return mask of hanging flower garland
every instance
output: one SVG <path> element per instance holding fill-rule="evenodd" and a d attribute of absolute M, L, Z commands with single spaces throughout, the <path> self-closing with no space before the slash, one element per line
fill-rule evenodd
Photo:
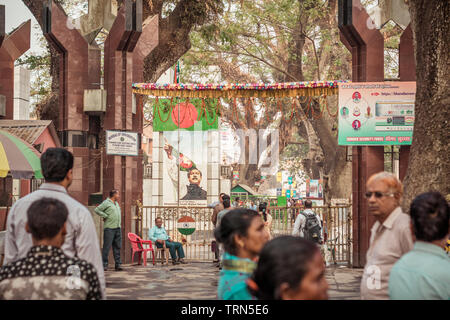
<path fill-rule="evenodd" d="M 159 119 L 162 123 L 166 123 L 170 118 L 171 116 L 172 108 L 173 96 L 170 101 L 170 102 L 168 115 L 166 120 L 162 120 L 162 118 L 160 112 L 160 106 L 161 108 L 158 97 L 156 97 L 155 105 L 158 112 Z"/>
<path fill-rule="evenodd" d="M 278 110 L 281 114 L 281 121 L 284 121 L 284 115 L 282 111 L 282 104 L 281 99 L 277 99 L 277 108 Z"/>
<path fill-rule="evenodd" d="M 316 112 L 314 110 L 313 100 L 311 98 L 310 103 L 311 103 L 310 106 L 312 117 L 312 118 L 317 120 L 318 119 L 322 118 L 323 113 L 324 111 L 324 107 L 321 108 L 320 102 L 319 105 L 319 110 L 320 112 L 318 116 L 316 116 Z"/>
<path fill-rule="evenodd" d="M 295 111 L 294 98 L 291 98 L 291 114 L 288 121 L 286 121 L 287 125 L 288 123 L 289 125 L 292 120 L 295 114 L 296 114 Z"/>
<path fill-rule="evenodd" d="M 295 116 L 298 116 L 300 121 L 310 118 L 317 120 L 323 117 L 325 109 L 330 117 L 337 117 L 339 108 L 332 114 L 327 98 L 327 94 L 319 96 L 319 111 L 315 111 L 313 97 L 303 96 L 291 97 L 291 107 L 290 114 L 286 116 L 283 110 L 283 104 L 282 97 L 271 97 L 273 102 L 268 102 L 267 97 L 261 97 L 259 101 L 259 108 L 255 108 L 254 113 L 260 115 L 260 120 L 254 120 L 254 126 L 260 127 L 266 119 L 269 124 L 273 119 L 270 118 L 270 106 L 275 105 L 276 110 L 281 113 L 281 121 L 286 122 L 287 124 L 291 123 Z M 143 115 L 145 122 L 152 122 L 157 111 L 159 119 L 162 123 L 167 123 L 180 103 L 190 104 L 190 97 L 186 98 L 185 103 L 180 100 L 174 101 L 174 97 L 170 97 L 169 110 L 165 120 L 161 113 L 163 106 L 158 96 L 156 96 L 155 101 L 156 112 L 153 113 L 152 119 L 148 119 Z M 205 98 L 202 98 L 201 103 L 200 114 L 196 120 L 201 120 L 205 117 L 206 124 L 212 126 L 217 122 L 220 115 L 220 109 L 222 106 L 221 99 L 218 97 L 214 111 L 214 116 L 210 120 L 208 109 Z M 243 121 L 242 116 L 239 111 L 237 103 L 237 97 L 230 99 L 232 109 L 232 119 L 238 122 Z M 256 105 L 256 101 L 255 97 L 250 97 L 246 99 L 245 103 L 250 104 L 252 108 Z M 188 112 L 183 112 L 182 118 L 178 123 L 183 123 L 186 119 Z M 246 113 L 249 109 L 249 105 L 246 105 Z M 306 109 L 301 108 L 303 103 Z"/>
<path fill-rule="evenodd" d="M 339 111 L 339 107 L 337 107 L 336 112 L 333 114 L 330 113 L 330 110 L 327 97 L 325 94 L 323 97 L 325 102 L 326 108 L 329 115 L 329 116 L 334 118 L 337 117 Z"/>
<path fill-rule="evenodd" d="M 203 97 L 202 102 L 201 109 L 202 109 L 199 117 L 198 118 L 199 121 L 202 120 L 202 116 L 204 113 L 206 123 L 211 126 L 215 124 L 218 118 L 218 114 L 219 103 L 220 99 L 217 100 L 217 102 L 215 110 L 214 120 L 211 124 L 208 120 L 207 111 L 205 100 Z"/>

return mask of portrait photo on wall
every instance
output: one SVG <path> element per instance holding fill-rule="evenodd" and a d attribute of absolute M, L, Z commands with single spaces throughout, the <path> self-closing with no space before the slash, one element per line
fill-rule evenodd
<path fill-rule="evenodd" d="M 163 164 L 163 201 L 165 206 L 174 206 L 178 205 L 178 190 L 180 197 L 179 205 L 200 206 L 206 206 L 207 200 L 207 132 L 197 131 L 164 131 Z"/>

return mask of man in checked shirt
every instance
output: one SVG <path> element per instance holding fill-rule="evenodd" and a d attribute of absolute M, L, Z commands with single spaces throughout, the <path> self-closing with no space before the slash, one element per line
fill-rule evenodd
<path fill-rule="evenodd" d="M 59 200 L 65 204 L 69 213 L 67 219 L 65 240 L 60 249 L 70 257 L 75 257 L 85 260 L 95 266 L 102 290 L 102 297 L 105 298 L 105 280 L 100 248 L 97 234 L 92 216 L 88 209 L 69 195 L 68 190 L 73 180 L 73 171 L 74 157 L 70 152 L 62 148 L 48 148 L 41 156 L 41 163 L 42 171 L 45 181 L 39 189 L 15 202 L 10 211 L 7 220 L 7 230 L 5 238 L 5 252 L 4 265 L 18 260 L 24 258 L 32 247 L 32 238 L 30 234 L 26 232 L 25 227 L 27 220 L 27 210 L 34 201 L 44 198 L 51 198 Z"/>
<path fill-rule="evenodd" d="M 68 213 L 67 207 L 60 201 L 50 198 L 43 198 L 32 203 L 27 212 L 26 232 L 31 233 L 33 245 L 25 257 L 5 266 L 0 269 L 0 300 L 98 300 L 102 298 L 102 294 L 98 277 L 94 266 L 86 261 L 65 255 L 61 249 L 67 233 L 66 228 Z"/>

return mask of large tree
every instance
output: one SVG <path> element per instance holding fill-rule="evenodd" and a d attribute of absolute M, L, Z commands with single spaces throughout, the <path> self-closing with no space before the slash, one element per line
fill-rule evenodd
<path fill-rule="evenodd" d="M 284 82 L 313 80 L 350 79 L 350 54 L 340 43 L 336 20 L 337 9 L 336 0 L 277 0 L 234 1 L 230 0 L 226 2 L 224 13 L 217 23 L 205 25 L 196 32 L 191 33 L 193 47 L 184 58 L 185 71 L 191 79 L 199 77 L 201 68 L 212 74 L 211 65 L 220 70 L 223 80 L 227 82 Z M 234 129 L 257 129 L 275 125 L 280 131 L 280 153 L 293 142 L 297 144 L 302 141 L 294 141 L 293 137 L 298 133 L 307 142 L 308 148 L 306 153 L 300 149 L 296 156 L 304 159 L 301 165 L 311 178 L 324 178 L 327 183 L 325 190 L 328 197 L 348 197 L 350 193 L 350 166 L 346 159 L 346 148 L 338 146 L 336 137 L 337 119 L 329 115 L 326 109 L 322 117 L 317 117 L 320 108 L 325 108 L 328 101 L 330 114 L 334 113 L 337 107 L 336 98 L 329 97 L 325 99 L 314 99 L 312 102 L 316 117 L 312 117 L 311 112 L 307 112 L 307 104 L 303 98 L 302 108 L 296 108 L 295 115 L 291 120 L 292 104 L 288 98 L 280 104 L 270 103 L 262 111 L 260 103 L 249 103 L 242 101 L 238 110 L 224 108 L 222 116 L 229 121 Z M 259 173 L 253 165 L 239 165 L 241 180 L 252 186 Z"/>
<path fill-rule="evenodd" d="M 415 47 L 417 89 L 416 93 L 415 110 L 416 117 L 414 127 L 413 140 L 411 148 L 407 174 L 404 181 L 405 193 L 403 206 L 405 210 L 409 211 L 409 205 L 412 199 L 420 193 L 432 190 L 436 190 L 445 195 L 450 194 L 450 146 L 449 142 L 450 134 L 450 10 L 450 2 L 439 0 L 409 0 L 409 8 L 414 39 Z"/>

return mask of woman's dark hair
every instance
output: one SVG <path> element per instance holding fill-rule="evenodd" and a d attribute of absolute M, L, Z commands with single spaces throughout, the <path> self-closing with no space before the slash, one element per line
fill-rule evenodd
<path fill-rule="evenodd" d="M 223 244 L 225 251 L 233 255 L 237 255 L 237 249 L 234 240 L 234 235 L 246 236 L 249 228 L 254 218 L 259 216 L 257 212 L 253 210 L 242 208 L 238 208 L 230 211 L 225 214 L 222 219 L 219 226 L 215 229 L 214 234 L 217 241 Z"/>
<path fill-rule="evenodd" d="M 58 200 L 51 198 L 41 198 L 41 199 L 34 201 L 27 210 L 27 222 L 31 233 L 34 238 L 38 240 L 54 238 L 60 231 L 67 219 L 68 215 L 68 210 L 65 204 Z"/>
<path fill-rule="evenodd" d="M 265 201 L 264 203 L 260 203 L 259 206 L 259 211 L 262 212 L 264 221 L 267 221 L 267 215 L 266 211 L 267 207 L 267 203 Z"/>
<path fill-rule="evenodd" d="M 429 192 L 418 195 L 412 202 L 410 208 L 410 213 L 414 231 L 417 240 L 429 242 L 442 239 L 449 233 L 449 226 L 450 212 L 449 205 L 443 196 L 438 192 Z"/>
<path fill-rule="evenodd" d="M 64 180 L 69 170 L 73 168 L 73 164 L 74 160 L 72 153 L 62 148 L 49 148 L 40 156 L 42 172 L 46 182 L 60 182 Z"/>
<path fill-rule="evenodd" d="M 309 264 L 312 260 L 314 256 L 319 250 L 318 246 L 314 243 L 303 238 L 291 236 L 280 236 L 270 241 L 265 245 L 260 254 L 256 270 L 252 276 L 252 280 L 254 281 L 258 288 L 249 288 L 250 292 L 257 298 L 261 300 L 276 300 L 281 299 L 279 289 L 282 283 L 288 283 L 290 288 L 297 288 L 300 283 L 309 269 Z"/>
<path fill-rule="evenodd" d="M 109 194 L 109 198 L 112 198 L 117 192 L 118 194 L 118 190 L 114 189 L 110 191 Z"/>

